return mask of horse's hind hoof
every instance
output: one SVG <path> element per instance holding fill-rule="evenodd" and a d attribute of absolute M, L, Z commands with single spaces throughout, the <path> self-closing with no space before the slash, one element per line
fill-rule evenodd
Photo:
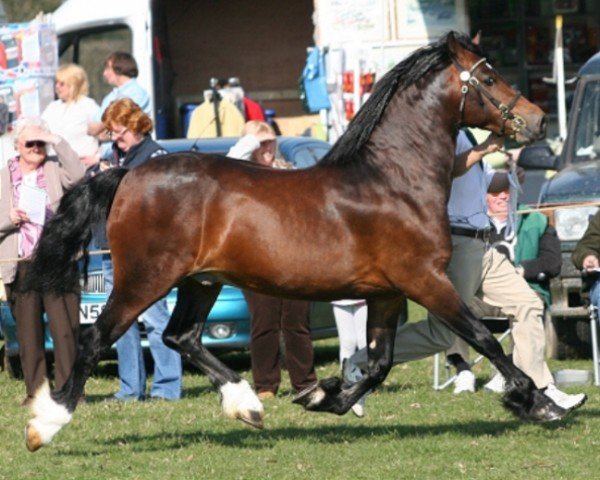
<path fill-rule="evenodd" d="M 224 413 L 227 417 L 238 419 L 251 426 L 261 429 L 263 428 L 264 409 L 262 403 L 246 380 L 240 380 L 236 382 L 228 382 L 221 386 L 219 390 L 221 397 L 221 405 Z"/>
<path fill-rule="evenodd" d="M 43 442 L 40 434 L 36 428 L 32 425 L 29 422 L 25 429 L 25 435 L 26 445 L 27 449 L 31 452 L 35 452 L 43 446 Z"/>
<path fill-rule="evenodd" d="M 250 426 L 260 429 L 264 428 L 263 416 L 264 416 L 262 411 L 247 411 L 240 413 L 235 417 Z"/>

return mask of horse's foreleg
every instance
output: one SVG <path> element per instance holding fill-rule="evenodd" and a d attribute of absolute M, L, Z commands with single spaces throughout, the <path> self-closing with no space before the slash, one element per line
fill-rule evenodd
<path fill-rule="evenodd" d="M 351 385 L 344 385 L 342 380 L 336 377 L 320 380 L 317 385 L 300 393 L 293 401 L 302 405 L 308 410 L 333 412 L 340 415 L 345 413 L 365 394 L 382 383 L 387 376 L 392 366 L 395 335 L 399 315 L 405 305 L 405 296 L 400 296 L 392 298 L 368 300 L 367 342 L 368 358 L 368 372 L 361 380 Z"/>
<path fill-rule="evenodd" d="M 230 369 L 209 352 L 201 343 L 201 334 L 208 315 L 217 298 L 222 286 L 221 284 L 203 285 L 190 278 L 186 278 L 179 284 L 177 303 L 168 326 L 163 335 L 166 344 L 181 353 L 182 357 L 200 369 L 209 379 L 216 390 L 220 393 L 222 409 L 226 416 L 239 419 L 258 428 L 262 428 L 264 413 L 262 404 L 246 380 L 242 379 L 238 374 Z"/>
<path fill-rule="evenodd" d="M 537 389 L 533 381 L 523 372 L 506 356 L 497 340 L 483 324 L 475 318 L 463 301 L 458 300 L 460 304 L 457 312 L 454 316 L 449 315 L 438 307 L 437 313 L 452 331 L 469 343 L 477 351 L 490 360 L 507 380 L 507 388 L 502 400 L 506 407 L 522 419 L 539 422 L 556 420 L 565 416 L 568 412 L 558 406 L 544 394 L 541 390 Z"/>
<path fill-rule="evenodd" d="M 31 451 L 35 451 L 44 445 L 49 443 L 56 434 L 66 425 L 70 422 L 86 382 L 102 355 L 131 324 L 137 316 L 131 312 L 128 318 L 122 310 L 115 311 L 112 295 L 95 324 L 86 329 L 81 333 L 76 357 L 71 375 L 61 389 L 51 392 L 47 382 L 37 391 L 31 406 L 34 417 L 28 422 L 26 429 L 26 446 Z"/>

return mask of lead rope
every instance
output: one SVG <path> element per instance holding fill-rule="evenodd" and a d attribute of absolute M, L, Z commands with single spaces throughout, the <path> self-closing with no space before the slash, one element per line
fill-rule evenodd
<path fill-rule="evenodd" d="M 509 197 L 508 212 L 505 237 L 507 241 L 512 241 L 516 233 L 517 219 L 518 197 L 522 192 L 522 190 L 517 175 L 517 166 L 512 154 L 506 150 L 500 149 L 501 152 L 508 156 L 507 164 L 509 168 L 507 173 L 509 184 Z"/>

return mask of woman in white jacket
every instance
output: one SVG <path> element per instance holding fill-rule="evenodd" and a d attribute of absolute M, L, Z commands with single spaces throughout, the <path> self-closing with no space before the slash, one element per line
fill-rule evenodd
<path fill-rule="evenodd" d="M 75 151 L 86 168 L 90 167 L 99 161 L 99 144 L 96 138 L 88 133 L 88 127 L 95 117 L 99 109 L 98 104 L 91 98 L 87 96 L 89 88 L 87 74 L 83 68 L 75 64 L 64 64 L 57 70 L 55 81 L 55 91 L 58 98 L 47 106 L 41 117 L 46 121 L 52 132 L 64 138 Z"/>

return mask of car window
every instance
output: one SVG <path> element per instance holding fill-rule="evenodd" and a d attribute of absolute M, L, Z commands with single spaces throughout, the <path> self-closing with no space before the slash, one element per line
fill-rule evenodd
<path fill-rule="evenodd" d="M 575 154 L 573 158 L 578 161 L 593 159 L 600 157 L 600 81 L 588 83 L 585 88 L 577 120 L 577 127 L 574 149 L 575 147 Z"/>
<path fill-rule="evenodd" d="M 292 158 L 288 159 L 294 164 L 296 168 L 307 168 L 317 163 L 328 152 L 329 148 L 328 146 L 312 145 L 304 145 L 296 148 L 292 153 Z"/>

